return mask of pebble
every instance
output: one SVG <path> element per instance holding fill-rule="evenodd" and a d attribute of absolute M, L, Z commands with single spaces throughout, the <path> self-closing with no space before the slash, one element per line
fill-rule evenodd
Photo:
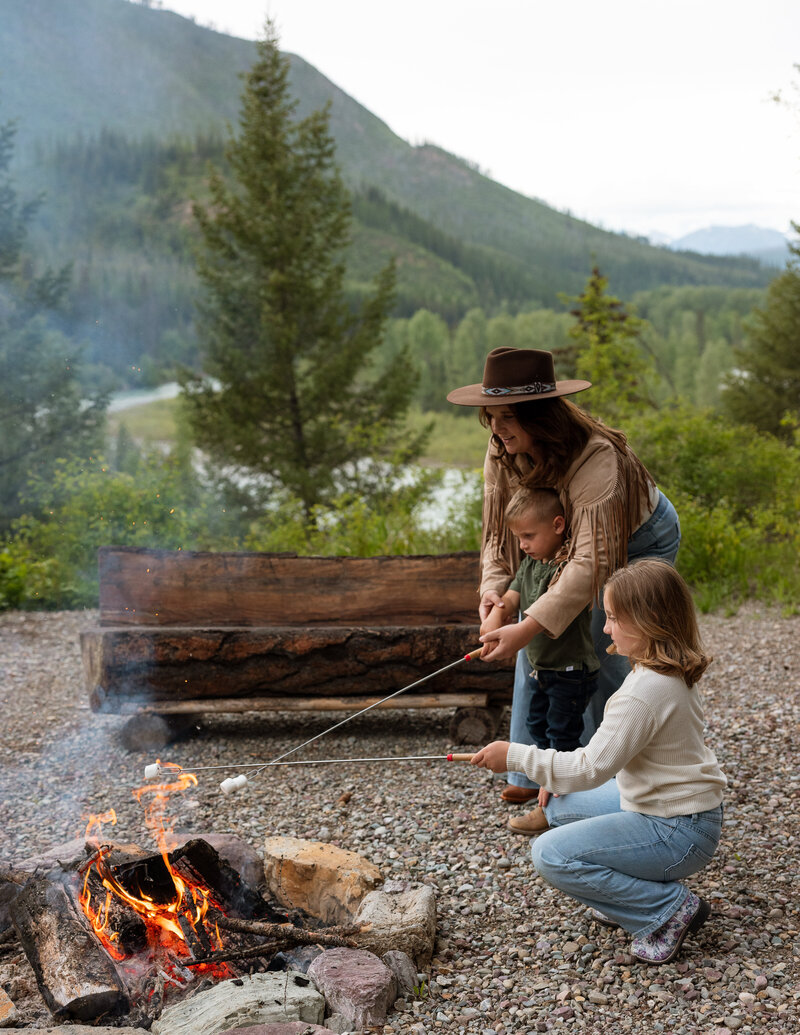
<path fill-rule="evenodd" d="M 800 619 L 748 605 L 735 616 L 700 615 L 701 631 L 714 661 L 701 683 L 709 738 L 729 777 L 723 838 L 715 860 L 688 883 L 713 904 L 711 919 L 671 964 L 652 969 L 633 960 L 625 933 L 599 928 L 585 909 L 546 886 L 533 872 L 528 851 L 505 827 L 514 809 L 499 803 L 502 781 L 467 767 L 446 767 L 427 762 L 390 766 L 293 767 L 260 778 L 241 795 L 224 798 L 207 774 L 173 810 L 177 830 L 234 832 L 257 848 L 273 833 L 330 841 L 367 856 L 388 876 L 429 883 L 437 896 L 437 943 L 430 969 L 421 975 L 430 993 L 389 1014 L 390 1035 L 524 1035 L 535 1032 L 695 1035 L 781 1035 L 800 1030 L 800 916 L 798 908 L 800 841 L 800 773 L 796 764 L 796 730 L 800 725 Z M 142 783 L 143 766 L 156 759 L 122 751 L 119 738 L 124 718 L 88 712 L 78 641 L 79 631 L 97 623 L 96 612 L 12 613 L 0 614 L 0 698 L 4 730 L 0 745 L 0 820 L 4 835 L 2 861 L 9 864 L 82 833 L 81 816 L 114 808 L 119 816 L 113 838 L 151 846 L 143 815 L 130 791 Z M 289 714 L 206 717 L 192 736 L 169 747 L 161 758 L 191 767 L 275 756 L 322 732 L 332 722 L 327 714 Z M 449 709 L 427 711 L 375 710 L 305 749 L 309 758 L 442 753 L 457 746 L 448 743 Z M 23 954 L 0 956 L 0 983 L 18 1010 L 20 1028 L 45 1029 L 49 1018 Z M 497 737 L 507 737 L 507 715 Z"/>

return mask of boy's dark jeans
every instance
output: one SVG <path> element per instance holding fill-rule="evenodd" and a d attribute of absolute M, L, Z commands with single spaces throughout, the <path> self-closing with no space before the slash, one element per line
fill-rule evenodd
<path fill-rule="evenodd" d="M 534 744 L 543 749 L 552 748 L 565 751 L 574 750 L 580 746 L 580 739 L 583 729 L 583 713 L 598 684 L 597 672 L 589 672 L 583 666 L 570 671 L 537 670 L 535 674 L 535 688 L 531 701 L 527 725 Z"/>

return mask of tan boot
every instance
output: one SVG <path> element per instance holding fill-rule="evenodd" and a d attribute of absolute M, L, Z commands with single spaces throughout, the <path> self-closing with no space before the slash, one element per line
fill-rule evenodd
<path fill-rule="evenodd" d="M 549 825 L 546 817 L 541 807 L 537 805 L 532 811 L 522 816 L 509 818 L 508 827 L 514 832 L 524 836 L 535 836 L 549 829 Z"/>

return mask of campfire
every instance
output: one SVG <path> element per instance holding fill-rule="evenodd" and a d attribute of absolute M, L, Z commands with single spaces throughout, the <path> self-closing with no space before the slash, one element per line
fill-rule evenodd
<path fill-rule="evenodd" d="M 107 838 L 104 829 L 117 823 L 114 811 L 89 817 L 86 829 L 86 858 L 76 867 L 55 870 L 27 881 L 11 908 L 14 923 L 44 999 L 54 1018 L 85 1021 L 124 1016 L 129 1024 L 148 1027 L 166 1005 L 194 995 L 220 981 L 259 970 L 282 969 L 298 945 L 353 945 L 354 928 L 313 929 L 320 925 L 297 910 L 285 910 L 269 903 L 205 840 L 194 839 L 171 849 L 172 822 L 167 815 L 170 796 L 198 783 L 195 775 L 166 765 L 167 777 L 136 789 L 133 795 L 144 805 L 146 826 L 156 842 L 157 852 L 148 852 L 136 845 L 115 843 Z"/>

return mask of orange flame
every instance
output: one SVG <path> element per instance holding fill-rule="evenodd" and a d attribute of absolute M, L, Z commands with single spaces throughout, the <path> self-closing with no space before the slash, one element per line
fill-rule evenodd
<path fill-rule="evenodd" d="M 172 828 L 172 821 L 165 816 L 170 795 L 197 784 L 197 776 L 167 762 L 160 768 L 175 770 L 175 780 L 145 785 L 133 790 L 133 796 L 141 803 L 146 796 L 152 797 L 145 807 L 145 822 L 155 840 L 174 888 L 173 896 L 169 902 L 155 902 L 152 897 L 141 891 L 137 894 L 123 887 L 112 872 L 107 862 L 110 846 L 100 844 L 103 823 L 117 823 L 114 810 L 89 817 L 84 837 L 97 848 L 95 857 L 87 868 L 79 900 L 97 936 L 114 960 L 124 959 L 125 955 L 116 944 L 119 935 L 108 929 L 110 907 L 115 896 L 145 919 L 150 935 L 154 928 L 173 936 L 179 948 L 186 952 L 186 939 L 180 924 L 181 917 L 194 929 L 202 923 L 212 902 L 208 889 L 184 880 L 173 868 L 168 853 L 168 835 Z M 106 892 L 104 899 L 98 903 L 93 901 L 89 882 L 93 869 Z M 223 942 L 215 924 L 215 949 L 221 948 Z"/>

